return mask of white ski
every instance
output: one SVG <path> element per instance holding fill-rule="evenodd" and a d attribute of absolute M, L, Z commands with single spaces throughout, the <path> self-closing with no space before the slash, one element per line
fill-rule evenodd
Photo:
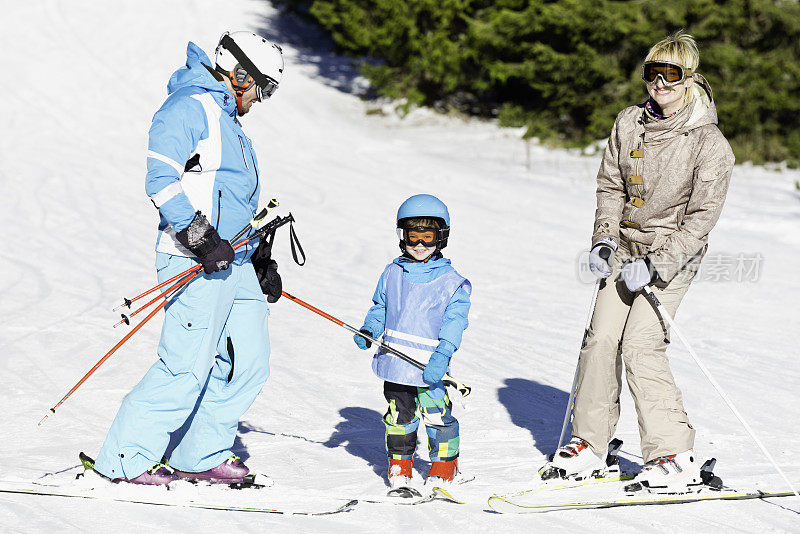
<path fill-rule="evenodd" d="M 667 495 L 655 494 L 631 495 L 616 499 L 600 500 L 581 500 L 536 504 L 532 503 L 526 504 L 515 502 L 513 498 L 508 496 L 493 496 L 489 498 L 488 503 L 492 510 L 501 513 L 536 513 L 567 510 L 608 508 L 626 506 L 681 504 L 712 500 L 729 500 L 762 499 L 791 496 L 794 492 L 765 492 L 760 490 L 740 491 L 729 489 L 720 490 L 704 489 L 696 493 Z"/>

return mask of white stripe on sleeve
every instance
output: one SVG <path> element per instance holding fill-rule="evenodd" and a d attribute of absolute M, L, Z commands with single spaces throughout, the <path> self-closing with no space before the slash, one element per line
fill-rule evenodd
<path fill-rule="evenodd" d="M 148 157 L 156 159 L 171 166 L 178 172 L 179 176 L 183 175 L 184 171 L 185 165 L 181 165 L 172 159 L 168 157 L 148 149 Z"/>
<path fill-rule="evenodd" d="M 154 195 L 150 196 L 150 198 L 158 209 L 159 208 L 168 201 L 179 194 L 183 192 L 183 189 L 180 182 L 173 182 Z"/>

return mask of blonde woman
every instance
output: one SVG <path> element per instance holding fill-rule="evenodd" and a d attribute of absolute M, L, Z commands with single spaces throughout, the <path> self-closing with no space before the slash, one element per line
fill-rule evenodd
<path fill-rule="evenodd" d="M 622 366 L 637 410 L 644 468 L 629 489 L 657 491 L 685 491 L 701 483 L 698 460 L 693 451 L 695 432 L 687 416 L 680 391 L 676 386 L 666 356 L 668 334 L 641 289 L 648 284 L 669 312 L 674 315 L 695 274 L 707 246 L 708 235 L 721 214 L 734 163 L 733 151 L 717 126 L 717 114 L 709 84 L 696 70 L 700 59 L 694 38 L 679 31 L 656 44 L 648 53 L 641 71 L 649 96 L 645 103 L 625 108 L 616 118 L 597 178 L 597 205 L 589 268 L 601 281 L 590 331 L 580 355 L 571 442 L 557 450 L 548 468 L 562 477 L 579 476 L 603 469 L 607 445 L 614 434 L 619 415 Z"/>

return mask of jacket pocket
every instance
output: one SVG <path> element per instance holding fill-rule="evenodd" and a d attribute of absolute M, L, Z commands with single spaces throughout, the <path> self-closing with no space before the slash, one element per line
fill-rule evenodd
<path fill-rule="evenodd" d="M 219 231 L 219 226 L 221 215 L 221 207 L 222 193 L 221 189 L 218 190 L 217 209 L 217 216 L 215 228 Z"/>
<path fill-rule="evenodd" d="M 249 171 L 249 165 L 247 161 L 247 157 L 245 151 L 244 141 L 241 136 L 237 135 L 238 139 L 239 139 L 242 156 L 245 166 Z"/>
<path fill-rule="evenodd" d="M 702 169 L 698 171 L 698 175 L 701 180 L 705 182 L 712 181 L 724 176 L 732 165 L 727 164 L 724 159 L 719 158 L 702 167 Z"/>

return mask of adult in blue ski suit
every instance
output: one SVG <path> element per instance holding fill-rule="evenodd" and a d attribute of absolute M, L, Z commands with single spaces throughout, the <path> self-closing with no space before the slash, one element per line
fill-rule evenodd
<path fill-rule="evenodd" d="M 171 476 L 159 464 L 173 438 L 169 465 L 180 472 L 201 473 L 229 462 L 240 416 L 249 408 L 269 375 L 268 307 L 251 259 L 255 248 L 251 244 L 234 251 L 228 241 L 251 221 L 257 210 L 260 188 L 258 164 L 250 139 L 244 134 L 237 115 L 243 115 L 262 94 L 254 89 L 244 91 L 221 73 L 218 47 L 216 71 L 206 54 L 192 42 L 188 43 L 186 65 L 173 73 L 167 87 L 169 96 L 153 118 L 150 128 L 145 189 L 160 215 L 156 252 L 157 275 L 159 283 L 201 262 L 204 270 L 168 303 L 158 351 L 159 359 L 125 398 L 96 461 L 95 470 L 110 478 L 145 483 L 168 483 Z M 279 47 L 270 52 L 283 70 Z M 255 42 L 256 37 L 248 32 L 247 38 Z"/>

